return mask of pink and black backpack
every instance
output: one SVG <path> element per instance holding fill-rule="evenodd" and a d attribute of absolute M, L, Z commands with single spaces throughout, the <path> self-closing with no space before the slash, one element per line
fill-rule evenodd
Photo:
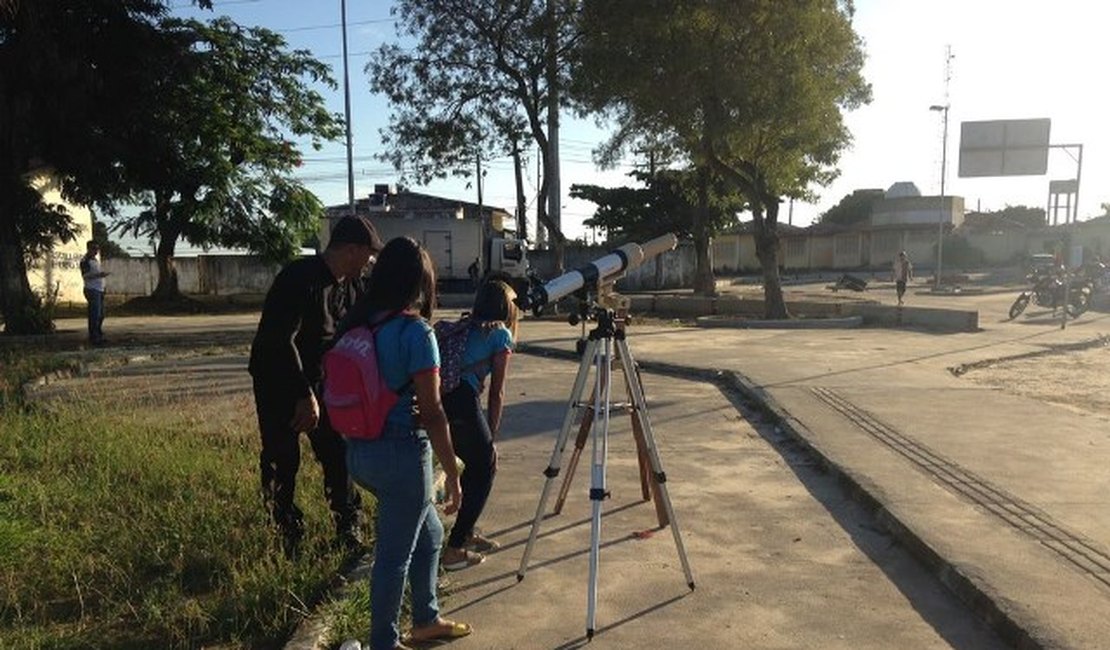
<path fill-rule="evenodd" d="M 324 384 L 323 399 L 332 428 L 345 437 L 369 440 L 375 440 L 381 436 L 388 413 L 398 400 L 400 396 L 388 386 L 379 368 L 374 334 L 389 318 L 372 326 L 362 325 L 348 330 L 323 357 Z"/>

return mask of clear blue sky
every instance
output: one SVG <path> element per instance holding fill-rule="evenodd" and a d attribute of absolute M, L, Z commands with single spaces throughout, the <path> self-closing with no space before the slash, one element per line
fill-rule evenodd
<path fill-rule="evenodd" d="M 959 179 L 956 174 L 961 121 L 1051 117 L 1053 143 L 1082 143 L 1084 148 L 1079 219 L 1100 215 L 1099 203 L 1110 202 L 1110 130 L 1105 122 L 1110 95 L 1104 76 L 1104 33 L 1110 7 L 1085 0 L 897 0 L 857 0 L 855 25 L 864 40 L 868 59 L 864 74 L 873 85 L 874 101 L 846 118 L 856 142 L 842 157 L 840 179 L 822 190 L 816 204 L 794 204 L 793 223 L 804 226 L 856 188 L 885 188 L 898 181 L 914 181 L 924 194 L 939 194 L 942 144 L 942 116 L 928 107 L 945 103 L 945 47 L 952 47 L 952 76 L 948 89 L 949 117 L 947 193 L 964 196 L 968 207 L 990 210 L 1021 204 L 1044 207 L 1049 180 L 1074 178 L 1077 163 L 1062 150 L 1052 150 L 1048 176 L 1004 179 Z M 388 125 L 389 107 L 383 98 L 372 95 L 364 68 L 373 49 L 397 39 L 388 0 L 348 0 L 348 10 L 356 195 L 366 195 L 375 183 L 396 182 L 392 168 L 373 157 L 383 149 L 378 131 Z M 200 12 L 181 0 L 173 11 L 181 15 L 227 15 L 243 25 L 261 25 L 284 34 L 291 47 L 308 49 L 333 68 L 336 80 L 342 82 L 340 0 L 217 0 L 214 12 Z M 581 221 L 592 213 L 592 204 L 565 197 L 572 182 L 623 185 L 634 161 L 628 160 L 615 170 L 598 171 L 591 162 L 590 150 L 603 140 L 606 132 L 590 123 L 565 117 L 560 139 L 564 198 L 564 228 L 571 237 L 582 235 Z M 327 205 L 347 202 L 345 148 L 339 141 L 318 152 L 308 152 L 300 175 Z M 489 161 L 484 202 L 511 209 L 515 201 L 511 160 L 506 158 Z M 461 180 L 446 180 L 417 190 L 465 200 L 476 201 L 476 190 Z M 342 87 L 334 91 L 321 88 L 332 111 L 343 113 Z M 536 155 L 529 155 L 526 191 L 534 202 Z"/>

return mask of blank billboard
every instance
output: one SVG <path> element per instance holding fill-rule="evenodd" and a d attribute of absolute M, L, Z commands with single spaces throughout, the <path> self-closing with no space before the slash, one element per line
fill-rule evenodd
<path fill-rule="evenodd" d="M 959 177 L 969 177 L 1044 175 L 1047 171 L 1048 153 L 1051 121 L 1047 118 L 1039 119 L 962 122 L 961 129 L 959 168 Z"/>

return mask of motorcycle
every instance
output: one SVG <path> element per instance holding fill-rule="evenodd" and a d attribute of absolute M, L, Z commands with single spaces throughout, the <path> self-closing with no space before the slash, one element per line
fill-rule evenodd
<path fill-rule="evenodd" d="M 1014 319 L 1024 312 L 1030 302 L 1043 307 L 1051 307 L 1054 312 L 1063 304 L 1068 317 L 1075 318 L 1089 309 L 1094 286 L 1094 279 L 1077 274 L 1067 279 L 1059 269 L 1030 273 L 1026 278 L 1033 285 L 1031 289 L 1022 292 L 1014 302 L 1009 311 L 1009 318 Z M 1067 296 L 1066 305 L 1064 299 L 1065 287 L 1067 287 Z"/>

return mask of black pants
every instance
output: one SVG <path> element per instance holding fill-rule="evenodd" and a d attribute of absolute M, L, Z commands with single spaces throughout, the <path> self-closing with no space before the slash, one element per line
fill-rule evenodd
<path fill-rule="evenodd" d="M 300 536 L 303 532 L 303 514 L 294 502 L 296 478 L 300 463 L 299 434 L 290 427 L 297 398 L 286 390 L 277 389 L 256 378 L 254 382 L 254 394 L 261 435 L 260 471 L 263 495 L 275 523 L 288 535 Z M 323 468 L 324 490 L 338 532 L 342 532 L 358 524 L 361 516 L 361 500 L 347 472 L 344 440 L 331 427 L 322 404 L 319 426 L 308 434 L 315 457 Z"/>
<path fill-rule="evenodd" d="M 462 503 L 448 539 L 448 547 L 462 548 L 473 532 L 475 525 L 485 506 L 492 487 L 495 470 L 493 464 L 493 441 L 488 422 L 481 408 L 480 397 L 470 385 L 465 381 L 443 399 L 445 411 L 449 421 L 452 440 L 456 455 L 466 464 L 460 479 L 462 491 Z"/>

